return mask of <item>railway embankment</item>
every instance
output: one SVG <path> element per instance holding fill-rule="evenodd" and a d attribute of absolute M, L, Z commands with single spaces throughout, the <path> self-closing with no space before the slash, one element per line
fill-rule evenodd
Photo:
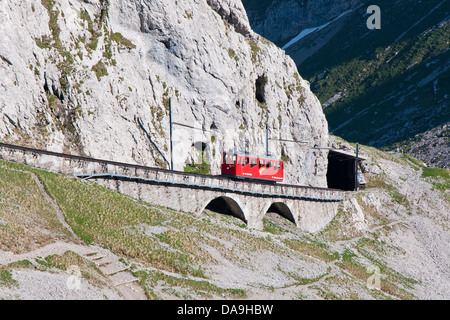
<path fill-rule="evenodd" d="M 92 180 L 106 187 L 139 200 L 200 216 L 204 210 L 220 200 L 229 213 L 241 219 L 251 228 L 262 229 L 263 219 L 267 211 L 274 210 L 293 222 L 302 230 L 314 232 L 324 228 L 336 215 L 339 202 L 343 201 L 345 192 L 341 190 L 283 184 L 277 184 L 245 180 L 238 181 L 221 176 L 213 176 L 159 169 L 137 165 L 64 154 L 6 144 L 0 144 L 0 157 L 6 160 L 29 165 L 41 169 Z"/>
<path fill-rule="evenodd" d="M 5 299 L 35 298 L 56 299 L 121 299 L 134 296 L 121 293 L 114 285 L 105 268 L 95 264 L 97 252 L 109 251 L 123 264 L 134 278 L 132 282 L 150 299 L 243 299 L 448 299 L 449 254 L 448 247 L 449 224 L 448 171 L 436 173 L 413 158 L 399 154 L 389 154 L 364 146 L 361 151 L 368 157 L 364 169 L 367 187 L 348 194 L 338 208 L 338 213 L 325 229 L 318 232 L 304 232 L 293 223 L 275 212 L 268 212 L 264 218 L 262 230 L 249 229 L 243 221 L 231 215 L 220 214 L 207 209 L 199 216 L 137 200 L 89 181 L 2 160 L 0 182 L 2 207 L 0 221 L 2 275 L 0 294 Z M 55 204 L 63 214 L 64 219 L 76 236 L 59 220 Z M 47 196 L 42 191 L 31 172 L 40 180 Z M 40 283 L 39 292 L 32 284 Z M 67 243 L 66 247 L 56 244 Z"/>

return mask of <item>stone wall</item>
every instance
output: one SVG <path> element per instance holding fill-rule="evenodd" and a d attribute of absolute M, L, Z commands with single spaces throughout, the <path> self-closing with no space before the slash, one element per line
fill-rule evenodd
<path fill-rule="evenodd" d="M 334 217 L 337 211 L 338 203 L 343 200 L 345 193 L 341 191 L 322 188 L 316 188 L 279 184 L 254 183 L 233 180 L 218 176 L 207 176 L 152 168 L 135 165 L 62 154 L 8 145 L 0 143 L 0 158 L 6 160 L 49 171 L 91 179 L 102 185 L 118 192 L 152 204 L 163 206 L 200 216 L 210 202 L 221 197 L 234 206 L 232 214 L 240 218 L 247 223 L 248 227 L 258 229 L 262 228 L 264 216 L 273 204 L 283 204 L 275 207 L 276 211 L 283 216 L 289 216 L 300 229 L 311 232 L 319 231 L 327 225 Z"/>

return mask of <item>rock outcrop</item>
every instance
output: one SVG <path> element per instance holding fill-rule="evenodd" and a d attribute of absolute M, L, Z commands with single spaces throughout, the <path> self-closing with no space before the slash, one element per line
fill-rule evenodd
<path fill-rule="evenodd" d="M 106 159 L 168 168 L 170 157 L 169 110 L 171 104 L 173 127 L 173 161 L 175 170 L 183 170 L 186 164 L 201 161 L 201 155 L 206 158 L 212 174 L 220 173 L 221 151 L 236 147 L 260 154 L 266 153 L 265 129 L 269 127 L 269 151 L 287 161 L 285 182 L 326 187 L 326 153 L 313 147 L 327 146 L 328 128 L 319 101 L 310 91 L 308 82 L 301 78 L 292 59 L 276 46 L 251 30 L 243 5 L 239 0 L 140 1 L 72 0 L 11 1 L 5 0 L 0 3 L 0 59 L 0 137 L 2 141 Z M 138 123 L 138 118 L 151 138 L 153 145 Z"/>
<path fill-rule="evenodd" d="M 439 126 L 423 133 L 415 135 L 414 137 L 402 142 L 393 145 L 394 148 L 402 151 L 422 161 L 431 167 L 434 167 L 450 169 L 450 122 L 440 126 Z"/>

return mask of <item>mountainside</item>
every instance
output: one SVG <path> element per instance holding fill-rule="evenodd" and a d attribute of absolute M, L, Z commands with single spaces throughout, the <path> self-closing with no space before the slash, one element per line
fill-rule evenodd
<path fill-rule="evenodd" d="M 450 176 L 448 170 L 427 168 L 414 158 L 400 154 L 389 154 L 361 145 L 361 154 L 367 158 L 362 167 L 368 187 L 350 194 L 339 207 L 339 213 L 326 229 L 314 234 L 300 231 L 292 222 L 273 212 L 266 212 L 263 230 L 250 229 L 238 218 L 205 210 L 200 217 L 138 201 L 99 186 L 92 182 L 34 169 L 23 165 L 0 160 L 0 299 L 297 299 L 450 299 L 450 253 L 449 248 Z M 354 146 L 333 136 L 331 142 L 336 147 L 354 152 Z"/>
<path fill-rule="evenodd" d="M 336 1 L 328 0 L 319 0 L 315 1 L 307 0 L 243 0 L 243 2 L 253 29 L 255 31 L 281 47 L 298 34 L 302 30 L 312 27 L 321 25 L 331 20 L 347 10 L 356 8 L 362 1 L 360 0 L 340 0 Z"/>
<path fill-rule="evenodd" d="M 170 144 L 169 109 L 172 104 L 173 138 L 173 161 L 175 170 L 200 170 L 205 173 L 219 174 L 222 150 L 235 147 L 259 154 L 266 153 L 265 126 L 270 130 L 270 152 L 286 160 L 291 168 L 303 168 L 287 172 L 286 182 L 326 187 L 326 154 L 313 148 L 327 145 L 328 133 L 327 124 L 318 100 L 311 92 L 308 83 L 301 78 L 292 59 L 277 47 L 252 31 L 241 2 L 236 0 L 180 1 L 99 1 L 36 0 L 32 1 L 1 1 L 0 6 L 0 20 L 2 39 L 0 46 L 0 137 L 2 141 L 106 159 L 168 168 L 171 161 Z M 278 139 L 295 140 L 302 143 L 279 142 Z M 150 137 L 150 141 L 139 123 L 143 125 Z"/>
<path fill-rule="evenodd" d="M 389 149 L 394 148 L 402 152 L 412 155 L 416 158 L 433 167 L 450 169 L 450 158 L 449 154 L 450 142 L 450 124 L 448 123 L 421 134 L 418 134 L 413 137 L 390 146 Z"/>
<path fill-rule="evenodd" d="M 301 75 L 307 73 L 322 100 L 330 94 L 320 80 L 332 81 L 332 69 L 355 50 L 344 51 L 342 31 L 348 32 L 348 46 L 358 46 L 359 29 L 344 29 L 361 11 L 348 11 L 357 1 L 285 1 L 285 5 L 316 9 L 310 20 L 318 33 L 335 27 L 337 43 L 322 40 L 312 51 L 321 60 L 308 62 L 299 75 L 294 60 L 273 43 L 253 32 L 241 0 L 118 1 L 98 0 L 0 0 L 0 141 L 104 159 L 167 168 L 171 160 L 169 117 L 172 110 L 174 169 L 218 174 L 222 151 L 235 147 L 262 154 L 266 149 L 265 128 L 269 128 L 269 151 L 285 160 L 286 183 L 326 187 L 328 147 L 355 154 L 355 145 L 328 133 L 328 125 L 320 102 Z M 0 160 L 0 299 L 450 299 L 450 193 L 450 170 L 429 167 L 407 154 L 380 151 L 360 144 L 361 169 L 367 184 L 356 192 L 346 192 L 333 220 L 323 229 L 314 233 L 302 231 L 276 208 L 268 207 L 261 230 L 252 228 L 234 216 L 206 209 L 199 216 L 140 201 L 103 187 L 91 181 L 33 168 L 24 164 Z M 436 79 L 425 76 L 423 87 L 437 89 L 428 98 L 439 103 L 446 99 L 442 63 L 449 50 L 443 49 L 442 34 L 447 32 L 448 22 L 435 23 L 434 14 L 445 15 L 444 4 L 421 1 L 422 11 L 431 3 L 436 9 L 409 31 L 398 27 L 398 44 L 412 35 L 429 39 L 408 44 L 429 43 L 434 49 L 409 68 L 408 81 L 424 76 L 423 70 L 436 70 Z M 372 39 L 367 56 L 383 60 L 396 48 L 377 50 L 378 58 L 372 52 L 383 45 L 374 34 L 370 32 L 362 39 Z M 258 2 L 268 15 L 282 1 Z M 332 111 L 352 96 L 348 93 L 325 109 Z M 276 42 L 283 47 L 296 32 L 292 29 Z M 433 27 L 425 34 L 420 30 L 429 18 Z M 445 147 L 448 128 L 444 126 L 439 134 Z M 345 74 L 343 88 L 350 88 L 351 74 Z M 334 60 L 325 57 L 326 48 L 336 56 Z M 394 2 L 397 15 L 404 0 Z M 29 163 L 27 156 L 10 158 Z M 313 31 L 303 41 L 319 35 Z M 328 76 L 314 75 L 327 69 Z M 183 199 L 175 190 L 171 196 Z M 362 130 L 359 139 L 370 133 Z"/>
<path fill-rule="evenodd" d="M 311 88 L 321 102 L 329 124 L 330 132 L 353 142 L 359 142 L 378 147 L 390 147 L 394 143 L 407 140 L 417 134 L 423 134 L 448 122 L 450 118 L 449 96 L 450 92 L 449 71 L 450 52 L 449 47 L 450 25 L 450 7 L 448 1 L 437 0 L 423 1 L 398 0 L 370 2 L 366 1 L 345 1 L 345 5 L 338 6 L 338 13 L 308 23 L 296 30 L 295 36 L 303 31 L 305 35 L 284 49 L 296 61 L 299 71 L 311 84 Z M 265 25 L 270 30 L 271 14 L 285 19 L 284 5 L 273 2 L 268 8 L 269 18 L 260 23 L 264 16 L 252 19 L 253 14 L 249 13 L 252 26 Z M 366 11 L 369 5 L 379 5 L 381 12 L 381 29 L 369 30 L 366 23 L 370 15 Z M 319 14 L 308 7 L 309 2 L 316 3 L 315 1 L 296 1 L 302 4 L 303 15 L 320 15 L 334 10 L 335 5 L 323 5 Z M 443 157 L 450 157 L 450 144 L 444 145 Z M 272 40 L 271 33 L 260 33 Z M 278 44 L 283 46 L 289 41 L 285 40 Z M 427 143 L 434 144 L 432 139 Z"/>

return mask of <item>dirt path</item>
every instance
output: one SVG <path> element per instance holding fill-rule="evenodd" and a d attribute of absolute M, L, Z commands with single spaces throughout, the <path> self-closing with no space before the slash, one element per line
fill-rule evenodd
<path fill-rule="evenodd" d="M 57 217 L 59 221 L 71 234 L 74 238 L 81 241 L 69 225 L 65 220 L 64 214 L 60 209 L 56 201 L 49 195 L 45 189 L 44 185 L 37 175 L 32 172 L 28 172 L 32 175 L 31 176 L 38 186 L 39 189 L 41 193 L 52 206 L 55 209 Z M 23 171 L 21 172 L 25 172 L 27 171 Z"/>
<path fill-rule="evenodd" d="M 56 254 L 61 255 L 68 251 L 72 251 L 76 253 L 95 264 L 106 277 L 110 280 L 112 285 L 121 293 L 124 299 L 135 300 L 143 300 L 147 299 L 143 290 L 137 282 L 138 278 L 134 277 L 131 273 L 127 265 L 121 262 L 119 257 L 108 250 L 97 246 L 89 246 L 84 244 L 65 220 L 65 214 L 59 207 L 57 203 L 46 191 L 43 183 L 35 173 L 29 171 L 17 170 L 21 172 L 28 173 L 36 183 L 41 193 L 52 206 L 55 210 L 58 220 L 70 233 L 76 243 L 72 242 L 56 242 L 26 253 L 19 254 L 15 254 L 11 252 L 0 251 L 0 265 L 7 265 L 14 262 L 25 260 L 30 260 L 40 257 L 45 257 Z"/>
<path fill-rule="evenodd" d="M 76 253 L 95 264 L 106 277 L 111 281 L 111 285 L 117 289 L 122 295 L 124 299 L 131 300 L 147 300 L 146 296 L 143 290 L 137 282 L 138 278 L 134 277 L 127 266 L 121 262 L 119 257 L 107 250 L 97 246 L 90 246 L 79 244 L 63 242 L 56 242 L 30 252 L 19 254 L 14 254 L 11 252 L 0 252 L 0 265 L 7 265 L 14 262 L 25 260 L 32 260 L 39 257 L 45 257 L 56 254 L 61 255 L 68 251 L 72 251 Z"/>

